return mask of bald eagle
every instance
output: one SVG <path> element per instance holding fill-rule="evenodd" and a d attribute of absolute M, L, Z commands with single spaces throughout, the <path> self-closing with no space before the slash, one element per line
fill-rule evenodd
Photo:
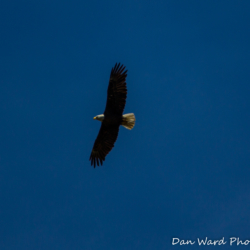
<path fill-rule="evenodd" d="M 102 122 L 100 130 L 93 147 L 90 157 L 91 165 L 95 167 L 103 164 L 104 159 L 114 146 L 114 144 L 117 139 L 120 125 L 121 125 L 130 130 L 134 127 L 135 123 L 135 117 L 133 113 L 125 114 L 123 116 L 123 111 L 126 103 L 127 91 L 126 85 L 127 69 L 125 72 L 125 66 L 116 63 L 114 67 L 111 71 L 108 88 L 107 95 L 107 100 L 105 109 L 104 114 L 98 115 L 93 118 L 94 120 L 98 120 Z"/>

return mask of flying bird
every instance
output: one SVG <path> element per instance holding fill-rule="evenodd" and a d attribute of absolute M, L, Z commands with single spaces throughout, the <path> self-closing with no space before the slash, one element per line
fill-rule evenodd
<path fill-rule="evenodd" d="M 127 92 L 126 81 L 127 73 L 127 69 L 125 72 L 125 66 L 116 63 L 114 67 L 111 71 L 108 88 L 107 95 L 107 100 L 105 109 L 104 114 L 98 115 L 93 118 L 94 120 L 98 120 L 102 122 L 100 130 L 93 147 L 90 157 L 91 165 L 95 167 L 103 164 L 107 155 L 112 149 L 114 146 L 114 144 L 117 139 L 120 125 L 121 125 L 130 130 L 134 127 L 135 123 L 135 115 L 132 113 L 122 115 L 126 102 Z"/>

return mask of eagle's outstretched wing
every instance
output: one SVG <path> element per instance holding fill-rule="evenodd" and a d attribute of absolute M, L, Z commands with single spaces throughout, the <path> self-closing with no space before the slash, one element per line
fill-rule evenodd
<path fill-rule="evenodd" d="M 126 103 L 127 91 L 126 84 L 127 70 L 125 70 L 125 66 L 116 63 L 114 67 L 111 71 L 108 89 L 107 94 L 107 100 L 106 107 L 104 112 L 104 116 L 111 117 L 116 117 L 118 120 L 122 118 L 123 111 Z M 100 130 L 95 142 L 90 156 L 91 164 L 95 167 L 101 165 L 105 159 L 106 155 L 110 152 L 113 147 L 118 135 L 120 123 L 118 122 L 112 126 L 112 124 L 103 122 L 101 126 Z"/>
<path fill-rule="evenodd" d="M 107 94 L 107 100 L 106 107 L 104 113 L 104 115 L 111 114 L 118 115 L 122 116 L 124 108 L 126 103 L 127 91 L 126 85 L 127 69 L 125 72 L 125 66 L 116 63 L 114 67 L 111 71 L 108 89 Z"/>
<path fill-rule="evenodd" d="M 114 146 L 114 144 L 117 138 L 119 130 L 119 125 L 107 126 L 102 123 L 100 130 L 95 142 L 90 156 L 91 164 L 92 166 L 93 164 L 95 169 L 96 165 L 99 166 L 99 161 L 101 166 L 103 162 L 104 161 L 106 156 L 111 150 Z"/>

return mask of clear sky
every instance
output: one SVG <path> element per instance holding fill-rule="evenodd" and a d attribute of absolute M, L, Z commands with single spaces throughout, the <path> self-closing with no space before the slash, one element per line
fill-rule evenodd
<path fill-rule="evenodd" d="M 197 243 L 192 246 L 171 246 L 172 238 L 196 240 L 207 236 L 211 239 L 238 237 L 250 240 L 250 116 L 250 1 L 167 0 L 85 1 L 47 1 L 4 1 L 0 3 L 0 233 L 0 249 L 84 250 L 169 249 L 200 249 Z M 127 84 L 128 94 L 125 113 L 133 112 L 136 116 L 136 126 L 130 131 L 122 127 L 114 148 L 106 158 L 103 166 L 95 169 L 90 166 L 89 156 L 101 124 L 92 118 L 104 111 L 110 71 L 117 61 L 123 63 L 128 70 Z M 241 247 L 231 247 L 228 243 L 218 249 L 244 249 Z"/>

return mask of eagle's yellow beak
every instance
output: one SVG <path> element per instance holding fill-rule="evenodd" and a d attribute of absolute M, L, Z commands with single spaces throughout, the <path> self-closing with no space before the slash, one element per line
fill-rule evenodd
<path fill-rule="evenodd" d="M 96 120 L 96 117 L 92 118 L 95 120 Z"/>

